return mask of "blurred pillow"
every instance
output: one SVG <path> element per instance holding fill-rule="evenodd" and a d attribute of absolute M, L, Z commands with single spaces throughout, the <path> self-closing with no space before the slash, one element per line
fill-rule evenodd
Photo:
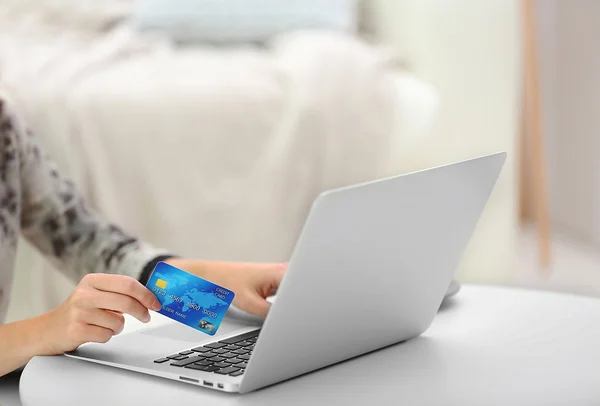
<path fill-rule="evenodd" d="M 234 43 L 239 42 L 262 42 L 275 35 L 287 31 L 310 28 L 348 31 L 355 32 L 357 25 L 357 0 L 138 0 L 133 13 L 133 22 L 142 30 L 164 33 L 174 40 L 180 42 Z"/>

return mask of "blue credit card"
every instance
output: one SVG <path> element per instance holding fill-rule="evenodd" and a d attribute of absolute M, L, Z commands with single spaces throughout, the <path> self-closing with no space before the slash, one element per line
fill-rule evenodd
<path fill-rule="evenodd" d="M 234 298 L 234 292 L 218 285 L 163 262 L 158 262 L 146 286 L 150 290 L 155 294 L 162 307 L 158 312 L 174 320 L 205 333 L 211 335 L 215 334 Z"/>

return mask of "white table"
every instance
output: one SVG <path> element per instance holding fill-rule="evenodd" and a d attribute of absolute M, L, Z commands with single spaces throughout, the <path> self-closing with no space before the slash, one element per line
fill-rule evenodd
<path fill-rule="evenodd" d="M 501 288 L 466 286 L 450 303 L 442 308 L 432 326 L 422 337 L 246 395 L 225 394 L 180 383 L 60 357 L 36 358 L 26 367 L 21 379 L 20 393 L 23 405 L 163 405 L 167 404 L 212 405 L 353 405 L 374 404 L 417 405 L 581 405 L 600 404 L 600 300 L 553 293 Z"/>

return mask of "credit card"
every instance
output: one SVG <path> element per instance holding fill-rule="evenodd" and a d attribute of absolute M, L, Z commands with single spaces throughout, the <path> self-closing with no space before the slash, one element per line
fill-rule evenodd
<path fill-rule="evenodd" d="M 156 297 L 163 307 L 157 312 L 172 319 L 209 335 L 215 335 L 223 319 L 235 296 L 234 292 L 230 290 L 163 262 L 158 262 L 146 286 Z"/>

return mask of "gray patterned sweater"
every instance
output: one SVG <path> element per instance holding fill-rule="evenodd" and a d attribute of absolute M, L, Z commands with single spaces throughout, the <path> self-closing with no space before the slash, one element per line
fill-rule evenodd
<path fill-rule="evenodd" d="M 10 297 L 16 250 L 20 234 L 42 253 L 57 268 L 76 281 L 88 273 L 103 273 L 124 274 L 142 280 L 154 263 L 167 257 L 169 253 L 157 249 L 128 234 L 117 226 L 108 222 L 92 210 L 77 191 L 73 182 L 60 174 L 56 165 L 41 148 L 37 138 L 26 126 L 0 91 L 0 325 L 4 322 Z"/>

